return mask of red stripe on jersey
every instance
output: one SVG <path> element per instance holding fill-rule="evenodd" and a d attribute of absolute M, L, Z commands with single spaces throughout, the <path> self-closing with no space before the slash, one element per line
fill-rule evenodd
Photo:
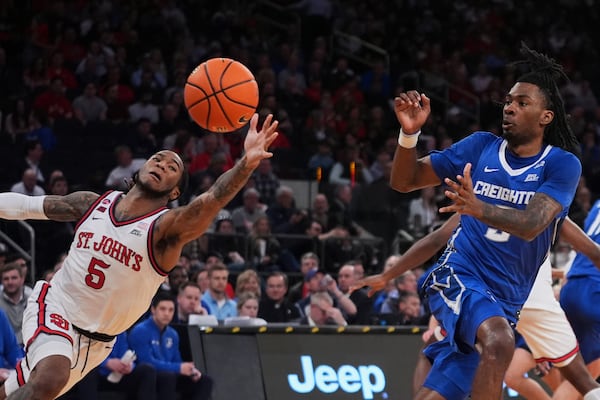
<path fill-rule="evenodd" d="M 45 322 L 45 314 L 46 308 L 45 299 L 47 295 L 49 289 L 51 285 L 47 283 L 44 283 L 41 290 L 37 300 L 35 301 L 38 305 L 38 326 L 36 330 L 32 336 L 27 342 L 25 348 L 26 352 L 31 344 L 37 337 L 40 333 L 44 333 L 50 335 L 54 335 L 61 336 L 67 339 L 73 345 L 73 338 L 69 335 L 64 332 L 52 329 L 47 326 Z"/>
<path fill-rule="evenodd" d="M 23 374 L 22 364 L 24 361 L 24 359 L 22 359 L 17 363 L 16 368 L 17 378 L 17 382 L 19 386 L 24 386 L 26 382 L 25 381 L 24 372 Z"/>
<path fill-rule="evenodd" d="M 97 205 L 113 191 L 111 190 L 112 191 L 108 191 L 102 195 L 95 201 L 92 204 L 78 222 L 75 227 L 75 231 L 77 231 L 80 225 L 86 220 Z"/>
<path fill-rule="evenodd" d="M 154 255 L 153 240 L 154 231 L 154 227 L 156 219 L 151 222 L 148 232 L 147 239 L 147 249 L 150 263 L 155 271 L 161 276 L 167 276 L 168 273 L 161 269 L 156 260 Z"/>
<path fill-rule="evenodd" d="M 579 351 L 579 348 L 578 343 L 573 350 L 572 350 L 568 353 L 567 354 L 557 358 L 543 358 L 535 359 L 536 363 L 544 362 L 546 361 L 555 364 L 562 362 L 572 357 Z"/>

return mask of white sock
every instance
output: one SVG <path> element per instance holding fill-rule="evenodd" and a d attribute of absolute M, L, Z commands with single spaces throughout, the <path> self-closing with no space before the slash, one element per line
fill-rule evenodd
<path fill-rule="evenodd" d="M 600 400 L 600 388 L 596 388 L 584 395 L 584 400 Z"/>

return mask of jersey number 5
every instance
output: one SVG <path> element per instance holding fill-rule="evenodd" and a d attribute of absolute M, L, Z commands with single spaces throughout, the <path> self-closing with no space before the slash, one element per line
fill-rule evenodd
<path fill-rule="evenodd" d="M 105 280 L 105 275 L 102 269 L 106 269 L 110 267 L 110 265 L 96 258 L 92 258 L 88 267 L 88 275 L 86 275 L 85 280 L 86 284 L 90 287 L 94 289 L 100 289 L 104 286 Z"/>

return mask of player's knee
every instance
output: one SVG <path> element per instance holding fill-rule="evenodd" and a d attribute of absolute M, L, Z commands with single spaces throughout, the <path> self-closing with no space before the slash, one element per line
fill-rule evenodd
<path fill-rule="evenodd" d="M 483 323 L 478 332 L 478 343 L 481 347 L 481 356 L 495 361 L 508 364 L 512 358 L 514 350 L 514 333 L 513 331 L 505 320 L 498 318 L 494 318 Z"/>

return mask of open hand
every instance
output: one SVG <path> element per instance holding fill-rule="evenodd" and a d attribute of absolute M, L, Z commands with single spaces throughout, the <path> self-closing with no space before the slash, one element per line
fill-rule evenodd
<path fill-rule="evenodd" d="M 278 134 L 276 130 L 278 126 L 278 121 L 274 121 L 272 113 L 268 115 L 265 120 L 260 131 L 257 131 L 257 128 L 259 116 L 255 113 L 250 121 L 250 127 L 244 142 L 244 149 L 248 167 L 252 168 L 256 168 L 262 159 L 269 158 L 274 155 L 268 150 L 273 141 L 277 138 Z"/>
<path fill-rule="evenodd" d="M 482 216 L 483 212 L 483 202 L 476 197 L 473 188 L 473 184 L 471 176 L 472 163 L 466 163 L 463 173 L 463 176 L 457 174 L 457 182 L 447 178 L 444 180 L 450 189 L 445 191 L 446 196 L 453 201 L 452 205 L 440 208 L 439 212 L 455 212 L 462 215 L 470 215 L 478 218 Z"/>

